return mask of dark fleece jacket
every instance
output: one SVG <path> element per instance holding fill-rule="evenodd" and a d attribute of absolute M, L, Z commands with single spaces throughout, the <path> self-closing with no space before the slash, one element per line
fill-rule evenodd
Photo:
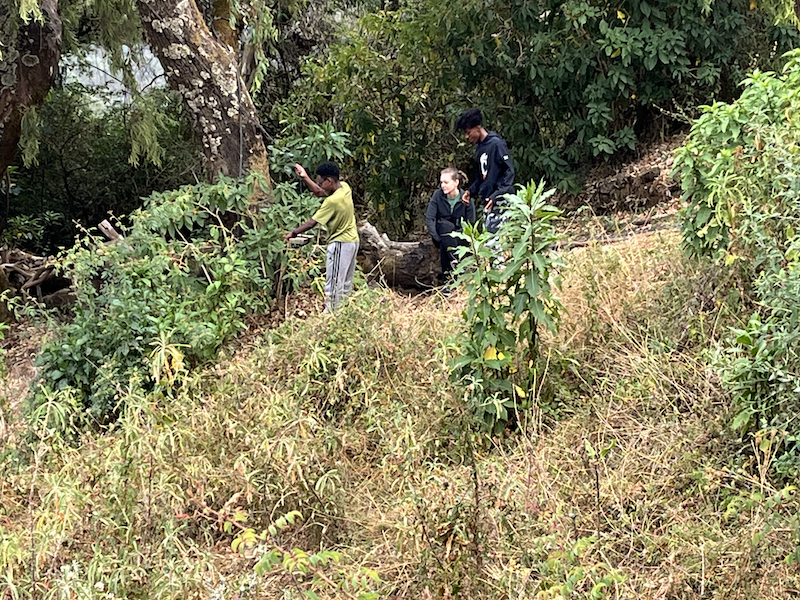
<path fill-rule="evenodd" d="M 473 225 L 476 220 L 475 204 L 471 200 L 469 205 L 465 205 L 459 200 L 452 211 L 445 195 L 441 189 L 437 189 L 430 199 L 426 213 L 426 225 L 434 241 L 439 242 L 443 234 L 453 231 L 461 231 L 464 219 Z"/>

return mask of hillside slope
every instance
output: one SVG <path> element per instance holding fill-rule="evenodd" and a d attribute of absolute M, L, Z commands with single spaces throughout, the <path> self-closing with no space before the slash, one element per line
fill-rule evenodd
<path fill-rule="evenodd" d="M 707 363 L 713 341 L 735 317 L 713 299 L 716 283 L 706 267 L 684 260 L 676 231 L 665 229 L 605 245 L 590 244 L 567 252 L 561 296 L 568 311 L 559 334 L 543 341 L 548 367 L 533 413 L 521 416 L 522 427 L 492 440 L 475 431 L 447 372 L 464 296 L 403 297 L 386 290 L 361 289 L 334 319 L 324 314 L 289 319 L 273 330 L 252 330 L 214 366 L 178 381 L 168 396 L 120 388 L 126 407 L 116 427 L 66 440 L 55 434 L 55 426 L 69 419 L 74 407 L 59 398 L 42 406 L 26 435 L 4 392 L 5 437 L 0 465 L 0 598 L 314 598 L 451 598 L 543 598 L 716 599 L 795 598 L 800 590 L 797 556 L 800 508 L 792 490 L 769 478 L 770 447 L 746 449 L 728 428 L 729 404 Z M 303 519 L 260 539 L 254 536 L 294 509 Z M 341 553 L 338 562 L 320 551 Z"/>

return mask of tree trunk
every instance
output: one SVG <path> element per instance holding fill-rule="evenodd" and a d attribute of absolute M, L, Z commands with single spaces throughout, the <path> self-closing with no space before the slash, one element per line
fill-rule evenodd
<path fill-rule="evenodd" d="M 26 111 L 41 104 L 45 98 L 53 82 L 61 54 L 62 24 L 57 11 L 59 0 L 42 0 L 40 8 L 44 16 L 44 23 L 32 20 L 26 24 L 19 17 L 17 4 L 13 2 L 4 2 L 0 4 L 0 98 L 0 178 L 4 175 L 7 168 L 14 158 L 20 138 L 23 118 Z"/>
<path fill-rule="evenodd" d="M 403 242 L 391 241 L 385 234 L 381 235 L 370 222 L 365 222 L 358 228 L 360 237 L 359 264 L 364 272 L 382 278 L 390 287 L 427 288 L 436 286 L 441 273 L 441 268 L 438 250 L 429 239 L 419 242 Z"/>
<path fill-rule="evenodd" d="M 239 75 L 234 54 L 229 47 L 213 37 L 196 5 L 195 0 L 136 0 L 145 36 L 153 52 L 160 60 L 171 88 L 181 94 L 193 120 L 195 128 L 201 135 L 208 173 L 211 180 L 220 174 L 236 177 L 254 169 L 260 171 L 269 177 L 267 154 L 261 131 L 260 122 L 248 90 Z"/>

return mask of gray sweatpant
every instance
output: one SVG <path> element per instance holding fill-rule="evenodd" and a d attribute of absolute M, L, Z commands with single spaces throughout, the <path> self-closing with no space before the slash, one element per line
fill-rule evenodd
<path fill-rule="evenodd" d="M 333 242 L 327 245 L 326 259 L 325 308 L 325 312 L 332 312 L 353 289 L 353 279 L 356 263 L 356 258 L 359 246 L 359 242 Z"/>

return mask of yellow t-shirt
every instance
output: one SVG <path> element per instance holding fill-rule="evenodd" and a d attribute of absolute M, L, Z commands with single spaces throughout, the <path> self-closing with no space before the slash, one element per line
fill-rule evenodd
<path fill-rule="evenodd" d="M 347 183 L 341 181 L 341 187 L 336 190 L 329 196 L 324 199 L 321 206 L 312 217 L 314 221 L 323 225 L 328 233 L 328 243 L 337 241 L 344 242 L 358 242 L 359 238 L 355 219 L 351 188 Z"/>

